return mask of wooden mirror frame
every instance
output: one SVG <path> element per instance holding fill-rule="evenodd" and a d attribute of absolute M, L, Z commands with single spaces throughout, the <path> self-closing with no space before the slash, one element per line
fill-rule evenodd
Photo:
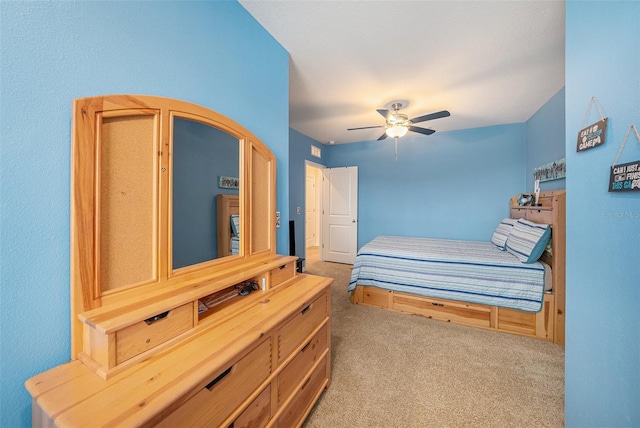
<path fill-rule="evenodd" d="M 78 315 L 86 311 L 108 305 L 143 299 L 146 293 L 168 290 L 186 281 L 207 280 L 221 270 L 275 254 L 276 161 L 271 151 L 253 134 L 235 121 L 206 108 L 180 100 L 144 95 L 109 95 L 74 100 L 72 118 L 71 224 L 71 355 L 74 360 L 83 347 L 83 330 Z M 202 122 L 220 129 L 238 138 L 240 146 L 240 185 L 239 197 L 241 217 L 240 255 L 220 258 L 175 270 L 171 268 L 171 180 L 172 119 L 177 116 Z M 106 193 L 101 186 L 106 163 L 113 170 L 117 170 L 121 181 L 138 183 L 143 181 L 147 183 L 144 198 L 129 197 L 143 206 L 134 210 L 147 232 L 135 238 L 147 256 L 146 271 L 121 280 L 116 289 L 104 290 L 101 284 L 101 270 L 107 262 L 103 256 L 103 244 L 118 233 L 103 225 L 101 206 Z M 126 156 L 114 155 L 109 162 L 103 160 L 105 125 L 114 118 L 129 122 L 124 128 L 108 138 L 117 138 L 121 135 L 134 140 L 136 147 L 139 140 L 146 138 L 148 147 L 141 149 L 146 167 L 141 167 Z M 123 257 L 129 266 L 110 266 L 115 269 L 137 269 L 141 263 L 135 258 Z M 138 120 L 146 126 L 146 134 L 140 138 L 136 136 Z M 134 223 L 129 229 L 138 229 Z"/>

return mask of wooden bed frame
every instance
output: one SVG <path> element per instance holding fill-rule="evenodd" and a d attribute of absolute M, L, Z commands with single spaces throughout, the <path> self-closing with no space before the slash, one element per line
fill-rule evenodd
<path fill-rule="evenodd" d="M 232 255 L 230 243 L 232 235 L 231 231 L 230 218 L 232 214 L 236 215 L 240 213 L 239 195 L 219 194 L 217 196 L 217 230 L 218 252 L 218 257 L 223 257 Z"/>
<path fill-rule="evenodd" d="M 534 313 L 500 307 L 426 297 L 368 286 L 358 286 L 351 294 L 352 303 L 378 307 L 389 310 L 424 316 L 435 319 L 487 329 L 533 337 L 563 345 L 565 341 L 565 309 L 566 217 L 565 210 L 566 194 L 564 190 L 540 193 L 539 200 L 540 206 L 519 206 L 517 201 L 520 194 L 510 199 L 510 217 L 515 218 L 525 218 L 533 222 L 550 224 L 552 228 L 551 252 L 546 251 L 540 259 L 551 266 L 553 288 L 551 292 L 545 293 L 542 310 Z"/>

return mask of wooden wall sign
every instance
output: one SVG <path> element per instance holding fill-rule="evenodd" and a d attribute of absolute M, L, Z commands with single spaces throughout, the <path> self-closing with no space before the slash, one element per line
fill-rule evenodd
<path fill-rule="evenodd" d="M 615 165 L 611 167 L 609 188 L 609 192 L 626 191 L 640 191 L 640 160 L 637 161 L 619 165 Z"/>
<path fill-rule="evenodd" d="M 578 133 L 577 142 L 577 152 L 579 152 L 590 149 L 605 143 L 606 128 L 608 119 L 604 116 L 595 96 L 590 99 L 581 127 L 583 127 Z M 601 120 L 586 127 L 584 126 L 590 113 L 592 104 L 596 107 Z"/>
<path fill-rule="evenodd" d="M 606 129 L 608 118 L 604 118 L 599 121 L 587 127 L 580 130 L 578 134 L 577 145 L 577 152 L 579 152 L 596 147 L 597 146 L 605 143 Z"/>
<path fill-rule="evenodd" d="M 640 160 L 617 165 L 618 160 L 624 148 L 631 131 L 634 130 L 637 139 L 640 144 L 640 134 L 636 126 L 631 124 L 625 136 L 617 154 L 611 167 L 608 192 L 631 191 L 640 191 Z"/>

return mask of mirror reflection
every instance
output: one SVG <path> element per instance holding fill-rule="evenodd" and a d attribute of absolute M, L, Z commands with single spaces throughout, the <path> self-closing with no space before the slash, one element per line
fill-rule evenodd
<path fill-rule="evenodd" d="M 219 244 L 219 237 L 223 236 L 225 240 L 233 238 L 232 220 L 240 221 L 239 217 L 232 219 L 229 211 L 225 211 L 227 219 L 218 219 L 219 201 L 238 200 L 239 190 L 239 154 L 240 142 L 236 137 L 207 124 L 188 119 L 175 117 L 173 127 L 173 147 L 172 158 L 173 178 L 172 197 L 173 201 L 172 212 L 172 268 L 176 269 L 220 258 L 229 254 L 220 254 L 220 248 L 231 248 L 233 242 Z M 229 230 L 218 230 L 219 225 Z"/>

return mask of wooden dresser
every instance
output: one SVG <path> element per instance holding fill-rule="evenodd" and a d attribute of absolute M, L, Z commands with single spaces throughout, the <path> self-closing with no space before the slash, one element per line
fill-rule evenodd
<path fill-rule="evenodd" d="M 295 273 L 290 261 L 284 265 L 288 273 L 280 276 L 281 283 L 274 284 L 266 291 L 259 290 L 233 299 L 185 333 L 179 329 L 163 328 L 164 332 L 174 333 L 163 338 L 174 343 L 160 350 L 142 352 L 134 364 L 105 379 L 78 358 L 27 380 L 26 386 L 33 398 L 33 426 L 54 426 L 84 427 L 93 426 L 121 426 L 258 427 L 273 426 L 290 427 L 300 425 L 323 390 L 330 385 L 330 279 Z M 192 311 L 181 311 L 182 305 L 167 316 L 146 327 L 182 324 L 194 319 Z M 134 347 L 143 348 L 148 340 L 155 338 L 154 331 L 131 334 Z M 264 267 L 281 272 L 278 263 L 286 262 L 288 258 L 277 257 L 270 261 L 265 260 Z M 193 303 L 186 306 L 196 309 Z"/>
<path fill-rule="evenodd" d="M 296 258 L 275 253 L 275 158 L 268 148 L 244 127 L 208 109 L 185 102 L 150 96 L 116 95 L 75 100 L 73 109 L 71 239 L 71 361 L 30 378 L 24 383 L 32 398 L 33 427 L 91 427 L 152 426 L 177 427 L 299 427 L 330 382 L 331 339 L 330 304 L 332 279 L 297 273 Z M 216 234 L 199 224 L 215 223 L 216 174 L 238 177 L 240 185 L 235 197 L 239 231 L 239 253 L 207 259 L 206 253 L 216 246 Z M 192 170 L 205 153 L 189 153 L 189 162 L 179 158 L 187 146 L 202 143 L 231 148 L 239 163 L 230 169 L 229 154 L 215 153 L 194 176 L 205 179 L 203 186 L 178 176 L 180 162 Z M 205 198 L 196 204 L 206 210 L 191 218 L 190 198 L 201 186 Z M 204 245 L 185 245 L 205 234 Z M 225 165 L 216 165 L 216 157 L 225 157 Z M 228 228 L 230 219 L 226 213 L 222 222 Z M 173 195 L 186 188 L 188 194 Z"/>

